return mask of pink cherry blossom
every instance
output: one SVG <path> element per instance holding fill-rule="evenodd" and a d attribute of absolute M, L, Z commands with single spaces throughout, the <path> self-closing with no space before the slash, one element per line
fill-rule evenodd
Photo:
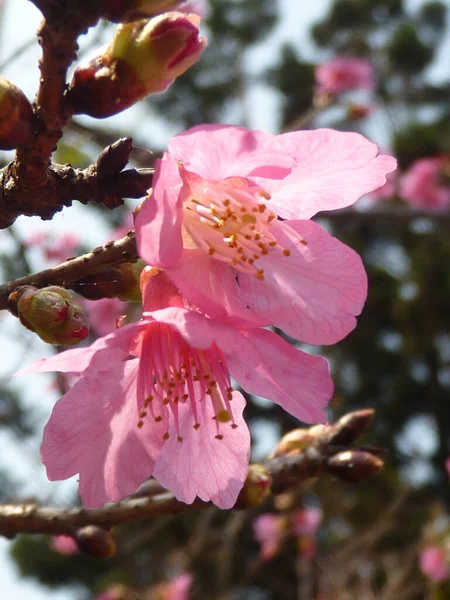
<path fill-rule="evenodd" d="M 426 158 L 415 161 L 402 178 L 400 184 L 400 195 L 412 208 L 434 211 L 447 211 L 450 206 L 450 161 L 442 157 L 437 157 L 433 158 Z"/>
<path fill-rule="evenodd" d="M 88 313 L 89 319 L 89 323 L 97 336 L 103 336 L 115 329 L 118 318 L 126 312 L 126 303 L 116 298 L 105 298 L 97 300 L 88 300 L 80 297 L 79 301 Z"/>
<path fill-rule="evenodd" d="M 44 232 L 35 232 L 25 241 L 25 245 L 29 248 L 36 248 L 42 251 L 44 259 L 51 263 L 61 262 L 69 258 L 75 254 L 80 246 L 80 239 L 75 235 L 70 233 L 66 233 L 59 236 L 55 236 Z"/>
<path fill-rule="evenodd" d="M 271 331 L 260 329 L 248 329 L 214 321 L 195 310 L 186 308 L 183 299 L 164 273 L 155 274 L 158 269 L 145 269 L 143 277 L 144 314 L 141 321 L 123 326 L 85 348 L 78 348 L 39 361 L 23 372 L 61 371 L 81 375 L 71 390 L 58 401 L 45 428 L 41 456 L 50 480 L 66 479 L 78 473 L 80 493 L 86 506 L 93 507 L 122 498 L 136 490 L 152 474 L 181 501 L 192 503 L 196 496 L 225 508 L 233 506 L 247 474 L 250 449 L 249 432 L 242 415 L 245 404 L 244 396 L 231 388 L 231 376 L 250 393 L 270 398 L 299 419 L 309 422 L 325 421 L 324 407 L 330 399 L 333 388 L 326 361 L 322 357 L 308 355 L 292 346 Z"/>
<path fill-rule="evenodd" d="M 281 548 L 286 532 L 286 521 L 284 517 L 271 513 L 264 513 L 257 516 L 253 523 L 253 527 L 255 538 L 260 544 L 260 552 L 261 560 L 268 561 L 278 554 Z"/>
<path fill-rule="evenodd" d="M 61 535 L 57 536 L 50 537 L 49 547 L 54 551 L 62 555 L 67 556 L 75 555 L 80 553 L 79 547 L 73 537 L 65 535 Z"/>
<path fill-rule="evenodd" d="M 449 563 L 445 554 L 444 549 L 436 546 L 430 546 L 421 550 L 419 557 L 419 564 L 423 573 L 434 582 L 440 582 L 449 579 L 450 575 Z"/>
<path fill-rule="evenodd" d="M 190 573 L 183 573 L 171 581 L 160 584 L 149 593 L 148 600 L 156 598 L 159 600 L 188 600 L 190 596 L 189 591 L 192 585 L 193 577 Z"/>
<path fill-rule="evenodd" d="M 384 184 L 387 173 L 395 169 L 395 159 L 379 154 L 377 146 L 358 134 L 324 130 L 292 132 L 276 136 L 232 126 L 204 125 L 189 130 L 171 140 L 168 153 L 157 163 L 152 192 L 135 219 L 139 253 L 148 263 L 163 268 L 186 297 L 213 318 L 239 320 L 244 325 L 275 325 L 296 339 L 313 344 L 331 344 L 345 337 L 354 327 L 365 300 L 367 291 L 366 275 L 359 256 L 309 219 L 319 211 L 336 209 L 351 205 L 361 196 Z"/>
<path fill-rule="evenodd" d="M 348 57 L 335 57 L 325 63 L 318 65 L 315 70 L 315 77 L 318 88 L 318 92 L 322 93 L 339 94 L 348 90 L 363 89 L 373 90 L 375 84 L 373 66 L 367 60 Z"/>
<path fill-rule="evenodd" d="M 323 513 L 321 509 L 316 507 L 311 507 L 294 511 L 292 515 L 292 523 L 294 535 L 310 535 L 314 536 L 319 528 L 323 518 Z"/>

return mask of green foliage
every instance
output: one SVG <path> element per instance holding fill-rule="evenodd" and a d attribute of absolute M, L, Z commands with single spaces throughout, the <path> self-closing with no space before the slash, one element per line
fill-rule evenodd
<path fill-rule="evenodd" d="M 397 28 L 387 46 L 387 54 L 393 68 L 397 69 L 402 73 L 409 75 L 415 74 L 420 72 L 429 64 L 433 57 L 433 49 L 421 40 L 414 26 L 406 23 L 404 23 Z"/>

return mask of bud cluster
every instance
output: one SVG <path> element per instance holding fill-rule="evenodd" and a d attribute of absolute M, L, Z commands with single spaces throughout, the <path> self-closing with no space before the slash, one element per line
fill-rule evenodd
<path fill-rule="evenodd" d="M 72 297 L 66 289 L 56 286 L 51 286 L 41 289 L 37 289 L 31 286 L 25 286 L 13 292 L 9 298 L 9 309 L 19 317 L 22 324 L 35 333 L 44 341 L 51 344 L 70 346 L 77 345 L 88 336 L 89 331 L 87 314 L 83 308 L 74 302 Z"/>
<path fill-rule="evenodd" d="M 206 40 L 198 35 L 200 19 L 198 15 L 175 12 L 166 12 L 149 20 L 143 19 L 120 25 L 117 29 L 111 44 L 103 53 L 80 65 L 76 68 L 67 96 L 67 100 L 73 112 L 86 114 L 96 118 L 104 118 L 121 112 L 149 94 L 163 91 L 172 83 L 174 79 L 183 73 L 198 60 L 206 46 Z"/>

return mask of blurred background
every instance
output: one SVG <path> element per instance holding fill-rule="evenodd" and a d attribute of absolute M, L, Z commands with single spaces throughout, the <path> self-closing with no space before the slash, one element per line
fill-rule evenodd
<path fill-rule="evenodd" d="M 101 121 L 79 116 L 68 126 L 53 160 L 81 168 L 91 163 L 105 146 L 128 134 L 135 138 L 134 165 L 151 166 L 172 135 L 194 124 L 217 122 L 237 124 L 272 132 L 322 127 L 361 132 L 398 158 L 399 170 L 384 187 L 350 209 L 318 216 L 318 222 L 361 254 L 369 275 L 369 297 L 356 330 L 336 346 L 312 349 L 330 360 L 336 391 L 329 410 L 330 422 L 352 409 L 373 408 L 377 413 L 364 441 L 387 449 L 385 470 L 375 479 L 354 486 L 329 478 L 275 498 L 256 509 L 240 512 L 207 511 L 121 527 L 117 532 L 118 552 L 111 559 L 93 559 L 77 553 L 75 548 L 42 536 L 21 536 L 0 545 L 4 557 L 0 572 L 2 598 L 32 600 L 45 597 L 60 600 L 242 599 L 357 600 L 444 600 L 450 597 L 450 483 L 446 465 L 450 448 L 450 0 L 317 0 L 313 3 L 294 0 L 209 0 L 202 29 L 210 43 L 200 62 L 177 80 L 166 93 L 151 96 L 120 115 Z M 0 502 L 37 500 L 61 505 L 77 504 L 76 481 L 49 484 L 39 460 L 40 437 L 54 403 L 68 385 L 64 379 L 46 376 L 10 380 L 15 370 L 53 351 L 8 314 L 0 314 Z M 66 209 L 50 223 L 23 217 L 9 230 L 0 232 L 0 277 L 2 283 L 40 269 L 124 234 L 131 227 L 130 204 L 112 212 L 95 205 Z M 33 98 L 38 81 L 36 29 L 41 19 L 38 10 L 26 0 L 3 0 L 0 7 L 0 71 Z M 245 415 L 252 429 L 255 461 L 264 459 L 284 432 L 302 425 L 273 404 L 251 397 Z M 87 304 L 95 337 L 113 328 L 116 316 L 136 310 L 114 299 Z M 104 22 L 81 40 L 80 56 L 86 56 L 110 39 L 114 26 Z M 0 155 L 2 166 L 12 157 L 3 151 Z"/>

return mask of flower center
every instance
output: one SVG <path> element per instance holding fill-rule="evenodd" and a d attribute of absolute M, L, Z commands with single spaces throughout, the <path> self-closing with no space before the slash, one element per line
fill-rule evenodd
<path fill-rule="evenodd" d="M 178 441 L 182 441 L 179 426 L 179 405 L 188 403 L 191 410 L 194 430 L 199 430 L 201 423 L 201 415 L 203 411 L 199 410 L 199 403 L 209 401 L 213 406 L 217 432 L 216 438 L 222 439 L 223 435 L 219 432 L 220 424 L 231 421 L 235 428 L 231 407 L 232 393 L 230 377 L 225 360 L 220 350 L 214 345 L 204 351 L 190 347 L 180 335 L 168 325 L 154 322 L 150 323 L 143 336 L 137 386 L 137 395 L 139 414 L 138 428 L 144 427 L 144 420 L 150 416 L 155 422 L 164 424 L 166 432 L 162 439 L 169 439 L 169 417 L 173 417 Z"/>
<path fill-rule="evenodd" d="M 253 274 L 260 280 L 264 280 L 264 269 L 259 266 L 257 261 L 270 253 L 276 253 L 283 256 L 290 256 L 290 250 L 282 247 L 278 242 L 270 230 L 270 224 L 278 217 L 261 200 L 270 200 L 270 195 L 258 186 L 251 187 L 242 187 L 234 185 L 230 182 L 225 181 L 215 184 L 191 186 L 191 194 L 184 203 L 184 227 L 197 246 L 216 259 L 227 263 L 240 272 Z"/>

